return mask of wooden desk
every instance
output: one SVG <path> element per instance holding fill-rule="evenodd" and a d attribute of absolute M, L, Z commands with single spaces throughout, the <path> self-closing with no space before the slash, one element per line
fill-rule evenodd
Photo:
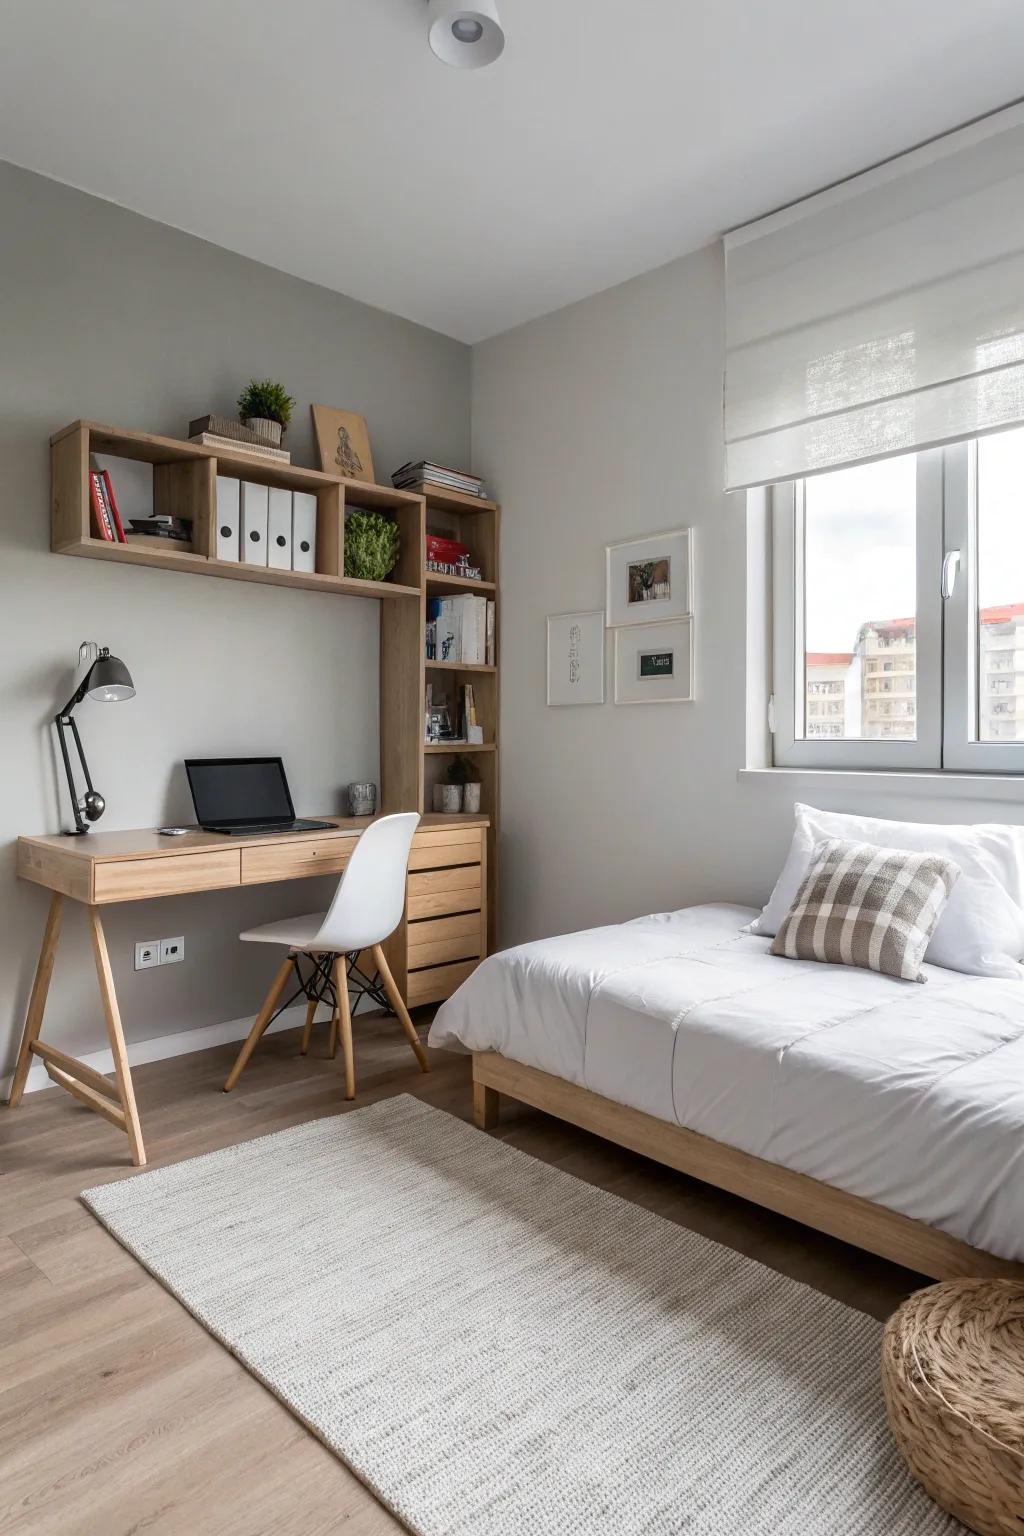
<path fill-rule="evenodd" d="M 196 829 L 178 837 L 161 837 L 156 829 L 63 836 L 21 837 L 18 848 L 18 876 L 50 889 L 52 895 L 9 1101 L 12 1108 L 20 1103 L 33 1054 L 41 1058 L 51 1079 L 128 1135 L 133 1164 L 143 1166 L 146 1156 L 101 914 L 104 905 L 342 873 L 360 832 L 371 818 L 322 818 L 332 822 L 332 830 L 237 838 Z M 423 816 L 411 849 L 404 920 L 386 947 L 390 967 L 409 1006 L 438 1001 L 451 994 L 487 953 L 486 816 Z M 55 960 L 66 897 L 87 907 L 99 988 L 114 1065 L 115 1082 L 40 1038 L 46 1000 Z"/>

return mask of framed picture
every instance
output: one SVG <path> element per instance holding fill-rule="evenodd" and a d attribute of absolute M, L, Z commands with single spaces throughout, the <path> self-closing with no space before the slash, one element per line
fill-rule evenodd
<path fill-rule="evenodd" d="M 597 610 L 553 615 L 547 617 L 547 704 L 551 706 L 604 704 L 604 688 L 605 628 L 603 611 Z"/>
<path fill-rule="evenodd" d="M 662 622 L 692 614 L 692 530 L 677 530 L 606 546 L 606 613 L 608 627 Z"/>
<path fill-rule="evenodd" d="M 311 405 L 311 412 L 322 472 L 375 484 L 374 471 L 367 424 L 363 416 L 321 405 Z"/>
<path fill-rule="evenodd" d="M 614 695 L 616 704 L 671 702 L 692 702 L 694 697 L 693 617 L 656 624 L 621 626 L 615 630 L 615 668 Z"/>

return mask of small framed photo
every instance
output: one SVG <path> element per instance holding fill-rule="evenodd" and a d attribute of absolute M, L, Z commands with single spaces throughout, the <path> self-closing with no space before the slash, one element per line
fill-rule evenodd
<path fill-rule="evenodd" d="M 692 614 L 692 530 L 677 530 L 606 546 L 606 620 L 609 627 L 631 624 L 662 622 Z"/>
<path fill-rule="evenodd" d="M 616 704 L 668 702 L 692 702 L 694 698 L 694 669 L 693 618 L 689 617 L 662 623 L 620 627 L 615 630 L 615 665 L 614 696 Z"/>
<path fill-rule="evenodd" d="M 552 706 L 604 704 L 605 642 L 604 613 L 600 610 L 551 615 L 547 619 L 547 705 Z"/>

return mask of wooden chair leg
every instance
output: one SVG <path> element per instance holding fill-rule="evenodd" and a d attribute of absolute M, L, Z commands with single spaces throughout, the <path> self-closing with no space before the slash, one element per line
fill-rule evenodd
<path fill-rule="evenodd" d="M 498 1091 L 480 1082 L 473 1081 L 473 1117 L 475 1125 L 482 1130 L 494 1130 L 499 1122 L 500 1106 L 500 1095 Z"/>
<path fill-rule="evenodd" d="M 381 945 L 374 945 L 372 951 L 375 963 L 380 973 L 385 990 L 424 1074 L 430 1070 L 426 1055 L 403 999 L 395 982 Z"/>
<path fill-rule="evenodd" d="M 12 1109 L 20 1103 L 31 1062 L 32 1048 L 40 1033 L 61 927 L 64 898 L 62 894 L 54 892 L 51 899 L 33 985 L 21 1044 L 8 1101 Z"/>
<path fill-rule="evenodd" d="M 308 1054 L 314 1023 L 315 1014 L 318 1004 L 316 999 L 312 999 L 307 1004 L 306 1017 L 301 1042 L 300 1052 L 304 1056 Z"/>
<path fill-rule="evenodd" d="M 117 1089 L 123 1110 L 133 1164 L 137 1167 L 145 1165 L 146 1157 L 132 1080 L 103 926 L 98 908 L 89 907 L 89 917 L 95 963 L 110 1045 L 113 1056 Z"/>
<path fill-rule="evenodd" d="M 267 1026 L 283 991 L 293 970 L 292 959 L 290 955 L 282 962 L 260 1011 L 225 1082 L 223 1091 L 228 1092 L 233 1089 Z"/>
<path fill-rule="evenodd" d="M 334 975 L 338 1006 L 335 1018 L 335 1024 L 340 1023 L 340 1027 L 345 1075 L 345 1098 L 352 1101 L 355 1097 L 355 1078 L 354 1055 L 351 1012 L 348 988 L 348 962 L 346 954 L 335 955 Z"/>

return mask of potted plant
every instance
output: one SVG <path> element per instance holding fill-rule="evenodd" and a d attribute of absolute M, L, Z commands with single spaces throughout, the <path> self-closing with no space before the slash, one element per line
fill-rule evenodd
<path fill-rule="evenodd" d="M 260 381 L 252 379 L 240 395 L 237 405 L 240 420 L 251 430 L 278 445 L 290 421 L 295 403 L 282 384 L 269 380 Z"/>
<path fill-rule="evenodd" d="M 344 538 L 344 575 L 374 581 L 384 581 L 397 564 L 400 547 L 400 533 L 396 523 L 376 512 L 354 509 L 346 516 Z"/>
<path fill-rule="evenodd" d="M 443 809 L 447 811 L 461 811 L 469 813 L 479 813 L 481 789 L 479 770 L 471 759 L 463 755 L 455 757 L 446 772 L 446 783 L 443 787 L 444 791 L 453 790 L 452 803 L 443 803 Z M 447 800 L 444 793 L 441 800 Z"/>

